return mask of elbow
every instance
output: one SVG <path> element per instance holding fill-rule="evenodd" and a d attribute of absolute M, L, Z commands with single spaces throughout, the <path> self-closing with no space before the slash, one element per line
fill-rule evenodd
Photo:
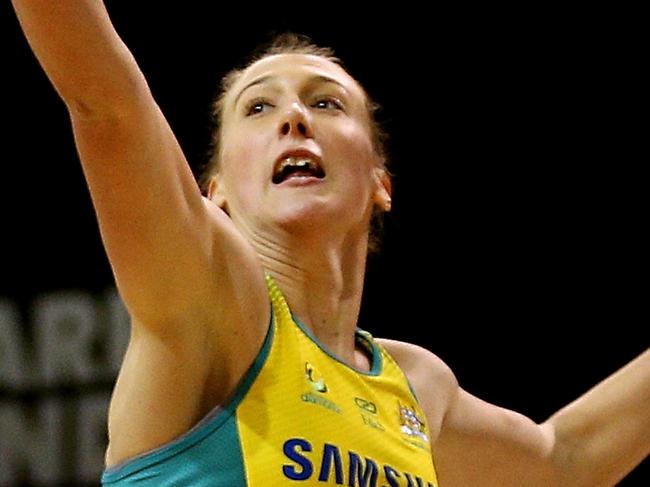
<path fill-rule="evenodd" d="M 73 120 L 79 121 L 90 122 L 101 120 L 121 119 L 133 114 L 137 113 L 146 98 L 144 93 L 140 95 L 132 94 L 126 95 L 122 92 L 115 92 L 109 90 L 99 95 L 94 93 L 64 98 L 65 103 L 68 111 Z"/>
<path fill-rule="evenodd" d="M 557 428 L 557 425 L 550 419 L 541 424 L 540 426 L 544 439 L 544 450 L 543 457 L 548 468 L 549 474 L 554 480 L 554 485 L 564 487 L 581 485 L 573 474 L 576 469 L 576 458 L 574 446 L 561 435 Z"/>
<path fill-rule="evenodd" d="M 545 437 L 546 447 L 545 456 L 548 469 L 554 481 L 553 485 L 561 487 L 607 487 L 612 485 L 610 477 L 607 472 L 602 472 L 603 465 L 592 464 L 589 460 L 589 451 L 580 434 L 576 431 L 571 432 L 552 418 L 540 425 Z"/>
<path fill-rule="evenodd" d="M 92 120 L 118 117 L 123 116 L 135 111 L 145 103 L 150 103 L 151 95 L 148 85 L 138 70 L 134 73 L 124 74 L 106 79 L 98 79 L 91 77 L 76 80 L 72 86 L 61 85 L 57 87 L 60 96 L 64 102 L 72 118 L 78 120 Z"/>

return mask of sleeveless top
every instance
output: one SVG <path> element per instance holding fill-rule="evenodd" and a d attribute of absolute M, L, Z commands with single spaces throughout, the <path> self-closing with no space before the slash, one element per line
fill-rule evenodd
<path fill-rule="evenodd" d="M 266 276 L 272 308 L 271 324 L 260 352 L 238 386 L 228 404 L 217 407 L 187 433 L 163 446 L 105 470 L 102 476 L 103 486 L 264 487 L 295 485 L 306 486 L 342 485 L 364 487 L 438 487 L 425 418 L 405 375 L 391 356 L 364 331 L 356 330 L 356 341 L 371 356 L 371 371 L 364 372 L 347 365 L 331 354 L 291 312 L 281 292 L 271 277 Z"/>

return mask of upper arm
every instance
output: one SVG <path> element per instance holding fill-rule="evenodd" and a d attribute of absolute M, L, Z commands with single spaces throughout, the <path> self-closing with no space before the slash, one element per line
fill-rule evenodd
<path fill-rule="evenodd" d="M 137 322 L 150 326 L 181 322 L 180 318 L 190 309 L 203 308 L 211 319 L 218 318 L 221 309 L 248 299 L 241 309 L 250 314 L 259 313 L 257 335 L 264 336 L 268 307 L 261 266 L 253 250 L 236 230 L 227 216 L 212 203 L 204 201 L 184 155 L 168 123 L 160 111 L 136 62 L 113 28 L 102 2 L 31 0 L 12 0 L 30 44 L 47 74 L 69 109 L 77 148 L 98 219 L 102 238 L 122 297 Z"/>
<path fill-rule="evenodd" d="M 488 486 L 545 487 L 563 485 L 557 480 L 553 464 L 554 429 L 547 424 L 542 427 L 518 413 L 492 405 L 475 397 L 462 389 L 453 373 L 445 363 L 428 350 L 411 344 L 389 340 L 379 340 L 397 361 L 406 374 L 426 415 L 430 430 L 434 460 L 440 483 L 446 487 Z"/>
<path fill-rule="evenodd" d="M 544 487 L 561 485 L 553 462 L 554 432 L 551 427 L 538 425 L 528 418 L 520 414 L 488 403 L 479 399 L 459 387 L 449 404 L 439 436 L 434 445 L 434 449 L 441 483 L 447 486 L 517 486 Z"/>

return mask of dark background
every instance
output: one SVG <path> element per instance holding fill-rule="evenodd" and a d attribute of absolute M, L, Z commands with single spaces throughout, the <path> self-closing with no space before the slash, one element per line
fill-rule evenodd
<path fill-rule="evenodd" d="M 226 14 L 218 7 L 191 2 L 172 6 L 148 2 L 108 2 L 115 25 L 135 55 L 191 163 L 197 168 L 207 147 L 209 105 L 220 76 L 236 65 L 272 31 L 293 30 L 309 35 L 318 43 L 332 47 L 383 108 L 380 117 L 391 136 L 389 147 L 394 177 L 394 212 L 387 221 L 383 252 L 370 260 L 361 324 L 373 334 L 415 342 L 435 352 L 453 368 L 463 387 L 481 398 L 520 411 L 540 422 L 650 345 L 647 305 L 647 208 L 647 143 L 642 147 L 642 120 L 648 117 L 640 102 L 647 89 L 635 12 L 543 10 L 531 7 L 508 10 L 468 9 L 399 12 L 377 9 L 352 18 L 341 6 L 270 14 L 248 5 Z M 7 2 L 0 6 L 0 47 L 2 54 L 3 158 L 0 194 L 2 213 L 0 294 L 28 314 L 31 301 L 43 293 L 77 288 L 96 295 L 114 286 L 76 154 L 66 112 L 32 55 Z M 69 387 L 24 393 L 0 389 L 0 396 L 28 404 L 40 395 L 73 395 L 84 391 Z M 647 486 L 650 472 L 647 461 L 620 485 Z M 94 386 L 110 391 L 111 380 Z"/>

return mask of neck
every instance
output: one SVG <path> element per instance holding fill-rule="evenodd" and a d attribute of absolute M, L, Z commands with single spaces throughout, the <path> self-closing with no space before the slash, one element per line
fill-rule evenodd
<path fill-rule="evenodd" d="M 292 311 L 329 350 L 341 360 L 357 368 L 367 369 L 369 364 L 364 354 L 356 350 L 355 335 L 361 304 L 367 255 L 367 235 L 348 236 L 338 240 L 329 238 L 306 242 L 293 239 L 283 242 L 273 242 L 258 240 L 255 245 L 264 267 L 272 276 L 285 296 Z"/>

